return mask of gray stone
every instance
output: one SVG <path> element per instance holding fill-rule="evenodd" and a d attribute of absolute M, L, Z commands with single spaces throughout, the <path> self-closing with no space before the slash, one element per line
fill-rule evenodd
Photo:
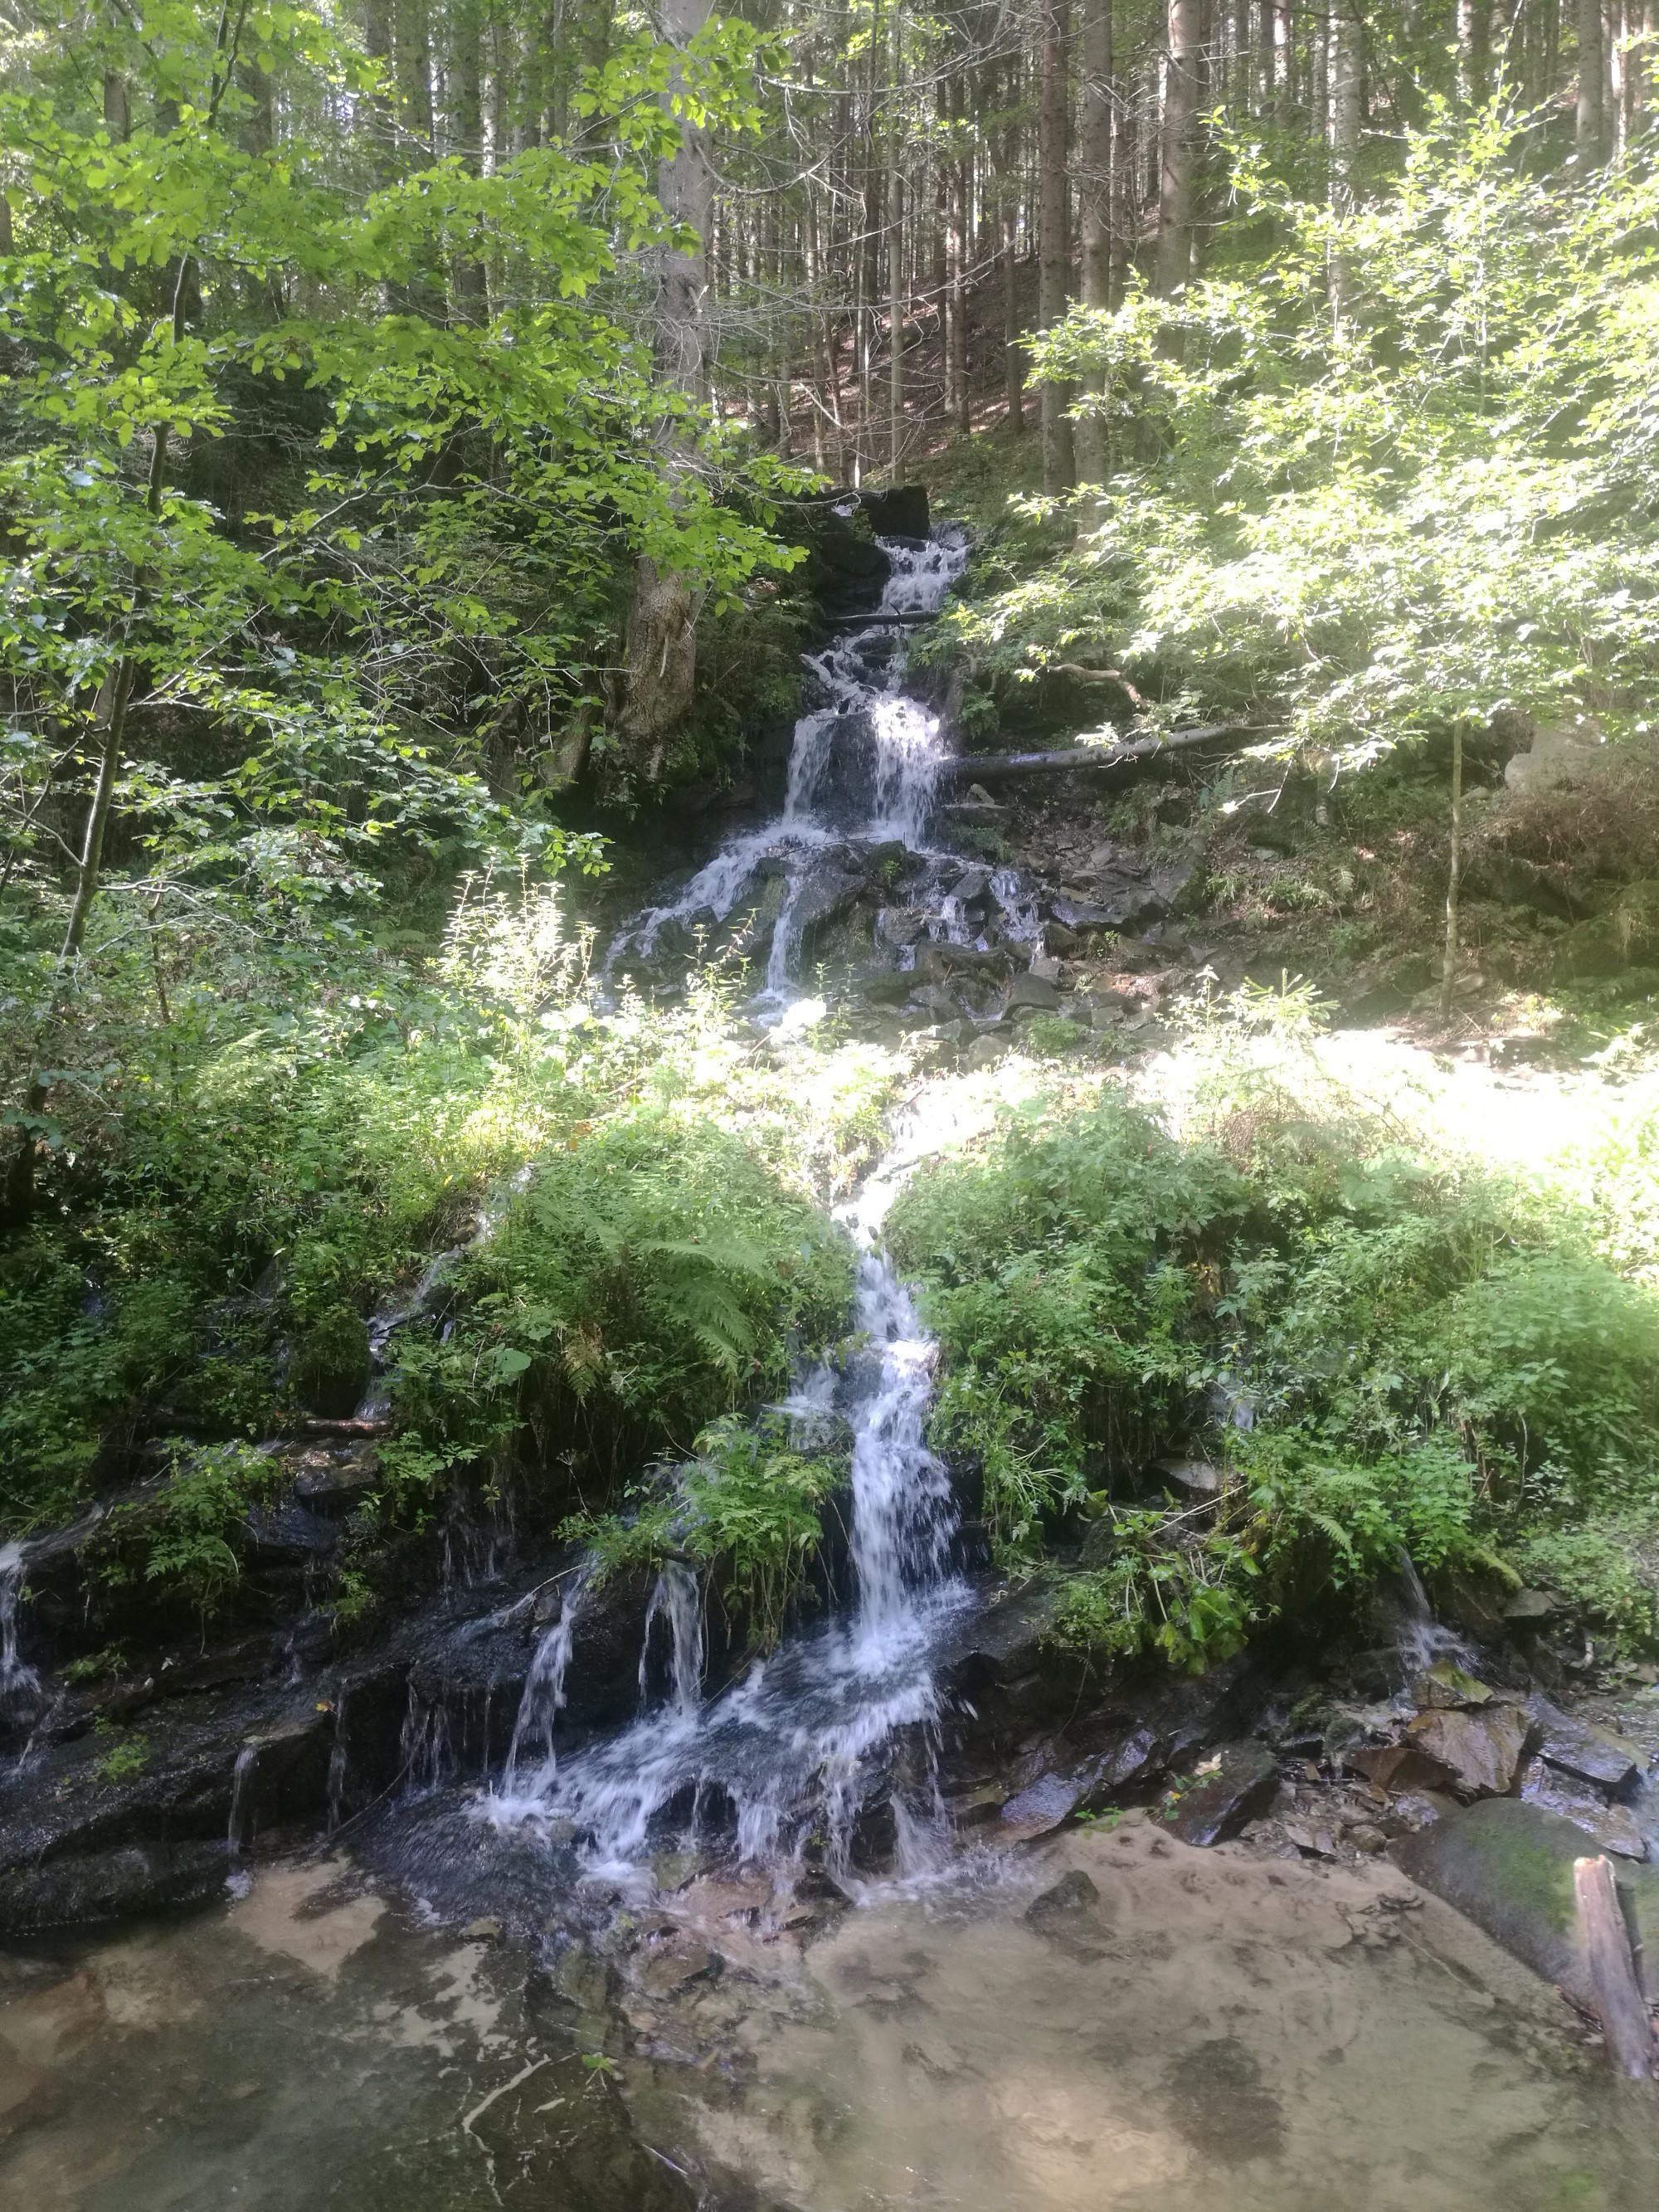
<path fill-rule="evenodd" d="M 1036 1898 L 1026 1909 L 1025 1920 L 1042 1932 L 1062 1930 L 1080 1916 L 1094 1911 L 1102 1903 L 1099 1889 L 1085 1871 L 1073 1869 Z"/>
<path fill-rule="evenodd" d="M 1632 1785 L 1642 1771 L 1630 1745 L 1607 1732 L 1564 1714 L 1540 1696 L 1529 1698 L 1527 1711 L 1533 1726 L 1532 1744 L 1545 1759 L 1565 1773 L 1596 1784 L 1612 1795 L 1619 1795 Z"/>
<path fill-rule="evenodd" d="M 1027 972 L 1013 977 L 1008 994 L 1007 1006 L 1010 1011 L 1023 1008 L 1036 1011 L 1058 1012 L 1060 1003 L 1060 994 L 1054 982 L 1044 977 Z"/>
<path fill-rule="evenodd" d="M 1587 1855 L 1585 1831 L 1563 1814 L 1513 1798 L 1495 1798 L 1445 1813 L 1432 1824 L 1393 1843 L 1389 1855 L 1401 1870 L 1458 1910 L 1585 2010 L 1597 2009 L 1580 1938 L 1573 1879 L 1574 1860 Z M 1615 1872 L 1621 1903 L 1638 1939 L 1634 1953 L 1650 1997 L 1656 1993 L 1653 1973 L 1659 1964 L 1659 1869 L 1621 1861 Z"/>
<path fill-rule="evenodd" d="M 1007 1036 L 987 1031 L 977 1036 L 964 1054 L 964 1063 L 969 1071 L 981 1071 L 994 1066 L 1005 1057 L 1009 1048 L 1011 1041 Z"/>
<path fill-rule="evenodd" d="M 1190 1786 L 1179 1795 L 1171 1826 L 1175 1834 L 1187 1844 L 1208 1847 L 1237 1835 L 1249 1820 L 1265 1813 L 1276 1796 L 1280 1778 L 1278 1761 L 1264 1744 L 1249 1741 L 1224 1745 L 1195 1766 Z"/>
<path fill-rule="evenodd" d="M 1494 1702 L 1478 1711 L 1433 1711 L 1420 1714 L 1407 1726 L 1407 1739 L 1413 1747 L 1444 1768 L 1455 1790 L 1470 1795 L 1503 1795 L 1511 1788 L 1527 1736 L 1527 1718 L 1516 1706 Z"/>
<path fill-rule="evenodd" d="M 1513 1625 L 1528 1627 L 1566 1614 L 1571 1609 L 1566 1601 L 1553 1593 L 1532 1589 L 1523 1589 L 1514 1595 L 1503 1607 L 1503 1620 Z"/>
<path fill-rule="evenodd" d="M 1201 1494 L 1213 1494 L 1219 1491 L 1223 1482 L 1220 1470 L 1206 1460 L 1169 1456 L 1156 1462 L 1158 1472 L 1188 1492 Z"/>

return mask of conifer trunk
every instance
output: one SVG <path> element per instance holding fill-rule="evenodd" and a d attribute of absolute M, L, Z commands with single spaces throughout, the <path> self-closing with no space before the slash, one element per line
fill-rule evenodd
<path fill-rule="evenodd" d="M 1064 319 L 1069 287 L 1069 183 L 1067 171 L 1069 106 L 1067 72 L 1069 0 L 1048 0 L 1042 15 L 1039 112 L 1039 326 L 1046 331 Z M 1044 490 L 1053 495 L 1069 489 L 1075 478 L 1066 386 L 1054 379 L 1046 379 L 1041 388 L 1041 414 Z"/>

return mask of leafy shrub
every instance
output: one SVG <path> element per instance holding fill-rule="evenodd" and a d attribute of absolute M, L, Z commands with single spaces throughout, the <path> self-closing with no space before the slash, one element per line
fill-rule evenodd
<path fill-rule="evenodd" d="M 235 1443 L 197 1449 L 175 1442 L 171 1477 L 147 1496 L 117 1504 L 106 1518 L 92 1547 L 99 1578 L 114 1589 L 138 1580 L 184 1592 L 204 1619 L 218 1610 L 241 1577 L 241 1540 L 250 1510 L 276 1488 L 283 1474 L 282 1463 L 272 1455 Z"/>
<path fill-rule="evenodd" d="M 394 1401 L 409 1436 L 437 1455 L 434 1470 L 497 1450 L 528 1419 L 542 1463 L 580 1435 L 589 1462 L 606 1480 L 787 1379 L 791 1339 L 838 1334 L 851 1293 L 851 1248 L 814 1203 L 787 1187 L 745 1140 L 691 1110 L 647 1107 L 578 1137 L 544 1161 L 492 1237 L 456 1265 L 453 1326 L 445 1337 L 404 1332 L 393 1379 Z"/>
<path fill-rule="evenodd" d="M 1629 1644 L 1659 1620 L 1639 1531 L 1659 1501 L 1659 1300 L 1592 1255 L 1584 1215 L 1503 1179 L 1402 1152 L 1387 1133 L 1350 1120 L 1314 1120 L 1279 1076 L 1224 1058 L 1207 1103 L 1221 1140 L 1182 1142 L 1113 1096 L 1039 1103 L 1008 1118 L 974 1156 L 921 1173 L 890 1217 L 895 1252 L 917 1275 L 945 1355 L 933 1436 L 942 1451 L 978 1460 L 993 1540 L 1005 1553 L 1027 1551 L 1088 1513 L 1087 1570 L 1071 1584 L 1054 1632 L 1060 1641 L 1124 1652 L 1157 1648 L 1177 1665 L 1206 1664 L 1273 1616 L 1333 1611 L 1340 1593 L 1394 1572 L 1403 1553 L 1420 1567 L 1553 1574 Z M 1206 1455 L 1222 1471 L 1219 1492 L 1177 1509 L 1155 1503 L 1160 1454 Z"/>
<path fill-rule="evenodd" d="M 823 1510 L 848 1475 L 844 1455 L 798 1453 L 788 1445 L 787 1423 L 775 1415 L 752 1425 L 727 1415 L 698 1437 L 695 1458 L 645 1490 L 633 1512 L 611 1516 L 578 1515 L 567 1522 L 562 1534 L 591 1547 L 603 1577 L 633 1565 L 658 1569 L 678 1559 L 714 1577 L 727 1611 L 744 1619 L 751 1641 L 762 1650 L 774 1645 L 821 1546 Z"/>

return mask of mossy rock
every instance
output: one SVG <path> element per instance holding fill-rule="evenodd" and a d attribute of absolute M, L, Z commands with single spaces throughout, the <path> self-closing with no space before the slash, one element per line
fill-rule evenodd
<path fill-rule="evenodd" d="M 295 1341 L 289 1361 L 289 1378 L 291 1395 L 303 1410 L 321 1419 L 349 1418 L 368 1387 L 371 1367 L 368 1326 L 360 1315 L 344 1305 L 331 1308 L 313 1319 Z"/>
<path fill-rule="evenodd" d="M 1659 882 L 1648 880 L 1632 883 L 1620 892 L 1610 918 L 1613 933 L 1626 963 L 1647 967 L 1659 964 Z"/>
<path fill-rule="evenodd" d="M 1595 1841 L 1571 1820 L 1519 1799 L 1495 1797 L 1443 1815 L 1430 1826 L 1397 1842 L 1390 1853 L 1401 1870 L 1471 1919 L 1497 1942 L 1585 2008 L 1595 2010 L 1594 1994 L 1579 1934 L 1573 1877 L 1574 1861 L 1596 1853 Z M 1638 1972 L 1645 1957 L 1647 1994 L 1659 1990 L 1659 1867 L 1620 1861 L 1613 1863 L 1620 1902 L 1635 1942 Z"/>
<path fill-rule="evenodd" d="M 1554 982 L 1589 981 L 1615 978 L 1630 964 L 1632 956 L 1627 951 L 1617 915 L 1602 916 L 1576 925 L 1559 942 L 1553 955 L 1551 972 Z"/>

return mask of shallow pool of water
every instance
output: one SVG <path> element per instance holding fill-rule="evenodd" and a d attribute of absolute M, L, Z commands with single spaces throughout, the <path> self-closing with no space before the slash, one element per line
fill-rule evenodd
<path fill-rule="evenodd" d="M 364 1889 L 343 1866 L 293 1863 L 261 1869 L 246 1898 L 194 1917 L 0 1954 L 0 2206 L 23 2212 L 301 2212 L 334 2204 L 360 2212 L 459 2212 L 515 2202 L 568 2212 L 678 2212 L 693 2201 L 683 2181 L 635 2140 L 603 2054 L 606 2021 L 588 2017 L 520 1952 L 422 1927 L 418 1916 Z"/>
<path fill-rule="evenodd" d="M 1559 1997 L 1465 1923 L 1389 1869 L 1266 1863 L 1237 1847 L 1192 1851 L 1137 1814 L 1111 1830 L 1082 1831 L 1037 1856 L 1021 1882 L 953 1905 L 942 1894 L 853 1913 L 805 1956 L 804 1974 L 745 2011 L 714 1984 L 674 2027 L 689 2042 L 699 2008 L 724 2041 L 719 2068 L 676 2080 L 664 2067 L 631 2088 L 650 2127 L 689 2142 L 799 2212 L 952 2207 L 952 2212 L 1635 2212 L 1659 2185 L 1659 2087 L 1618 2082 Z M 1097 1895 L 1032 1905 L 1067 1875 L 1086 1875 Z"/>
<path fill-rule="evenodd" d="M 1187 1848 L 1135 1814 L 906 1896 L 872 1891 L 805 1945 L 769 1884 L 710 1872 L 644 1913 L 635 1902 L 589 1951 L 460 1939 L 338 1861 L 267 1863 L 244 1896 L 202 1914 L 0 1953 L 0 2204 L 8 2212 L 469 2212 L 500 2203 L 565 2212 L 1636 2212 L 1659 2188 L 1659 2089 L 1612 2080 L 1600 2051 L 1554 1993 L 1386 1866 L 1319 1867 Z"/>

